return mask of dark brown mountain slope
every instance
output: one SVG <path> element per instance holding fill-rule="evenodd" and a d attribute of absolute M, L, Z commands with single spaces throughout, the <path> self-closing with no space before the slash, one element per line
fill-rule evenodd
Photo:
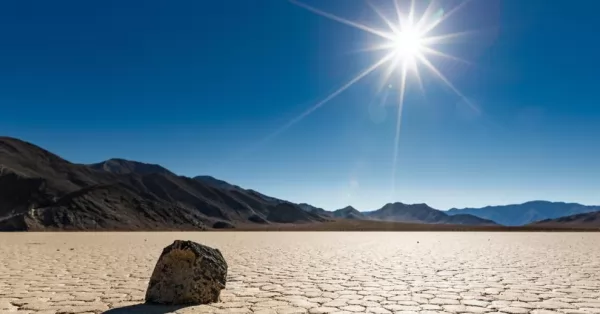
<path fill-rule="evenodd" d="M 562 217 L 554 219 L 548 219 L 536 222 L 527 226 L 540 227 L 548 227 L 581 228 L 600 228 L 600 210 L 595 212 L 585 213 L 574 215 Z"/>
<path fill-rule="evenodd" d="M 32 207 L 46 206 L 53 203 L 61 197 L 69 193 L 85 187 L 116 181 L 117 177 L 112 174 L 98 172 L 85 166 L 72 164 L 45 150 L 31 144 L 15 139 L 0 136 L 0 218 L 25 212 Z"/>
<path fill-rule="evenodd" d="M 309 204 L 303 203 L 299 203 L 301 204 L 298 204 L 302 209 L 308 212 L 314 213 L 325 217 L 331 217 L 333 216 L 333 212 L 330 212 L 325 210 L 321 208 L 316 207 Z"/>
<path fill-rule="evenodd" d="M 109 173 L 101 173 L 82 165 L 78 165 L 67 162 L 63 159 L 43 149 L 29 143 L 15 139 L 6 137 L 0 137 L 0 175 L 8 173 L 13 173 L 22 178 L 52 178 L 52 180 L 46 181 L 44 189 L 49 191 L 58 193 L 72 191 L 82 188 L 82 187 L 115 180 L 115 176 Z"/>
<path fill-rule="evenodd" d="M 231 184 L 225 181 L 217 179 L 211 176 L 197 176 L 193 178 L 193 179 L 197 181 L 202 182 L 210 186 L 229 190 L 237 188 L 239 189 L 239 187 Z"/>
<path fill-rule="evenodd" d="M 141 175 L 152 174 L 159 173 L 169 175 L 174 175 L 172 172 L 161 166 L 153 164 L 149 164 L 121 159 L 111 159 L 106 161 L 94 164 L 89 165 L 87 166 L 91 168 L 97 170 L 105 171 L 116 174 L 131 174 L 133 173 Z"/>
<path fill-rule="evenodd" d="M 39 147 L 16 139 L 0 137 L 0 230 L 29 230 L 62 229 L 86 230 L 90 229 L 119 230 L 200 229 L 220 221 L 233 225 L 241 223 L 265 223 L 272 222 L 291 223 L 324 221 L 324 217 L 303 211 L 296 204 L 286 203 L 284 207 L 280 203 L 267 200 L 251 192 L 241 189 L 223 189 L 189 178 L 177 176 L 162 167 L 121 160 L 116 164 L 111 161 L 91 166 L 73 164 Z"/>

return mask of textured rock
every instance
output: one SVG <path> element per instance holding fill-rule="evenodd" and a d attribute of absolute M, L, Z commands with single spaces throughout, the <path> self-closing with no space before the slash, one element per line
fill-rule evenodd
<path fill-rule="evenodd" d="M 205 304 L 213 302 L 218 302 L 221 290 L 225 288 L 227 273 L 227 264 L 220 251 L 191 241 L 184 241 L 176 240 L 174 243 L 164 249 L 156 265 L 149 283 L 145 298 L 146 302 L 164 304 Z"/>

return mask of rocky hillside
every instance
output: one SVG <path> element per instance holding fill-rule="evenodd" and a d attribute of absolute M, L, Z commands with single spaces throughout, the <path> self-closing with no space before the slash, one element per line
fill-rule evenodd
<path fill-rule="evenodd" d="M 491 226 L 496 222 L 511 226 L 528 224 L 537 220 L 544 220 L 534 225 L 551 224 L 560 224 L 596 226 L 598 213 L 578 215 L 592 211 L 600 211 L 600 207 L 588 206 L 570 203 L 532 202 L 516 205 L 488 207 L 477 209 L 455 209 L 445 212 L 434 209 L 425 204 L 390 203 L 375 211 L 361 212 L 350 206 L 334 211 L 329 211 L 303 203 L 297 204 L 237 186 L 210 176 L 200 176 L 193 178 L 178 176 L 162 166 L 121 159 L 112 159 L 92 165 L 75 164 L 32 144 L 14 138 L 0 137 L 0 230 L 195 230 L 271 224 L 308 224 L 334 220 L 383 221 L 414 223 Z"/>
<path fill-rule="evenodd" d="M 325 217 L 304 211 L 297 205 L 290 203 L 283 204 L 261 196 L 255 192 L 242 189 L 224 189 L 202 181 L 176 175 L 160 166 L 115 159 L 89 166 L 71 163 L 37 146 L 12 138 L 0 137 L 0 230 L 40 230 L 55 229 L 78 230 L 162 230 L 173 229 L 196 230 L 215 226 L 272 223 L 305 223 L 326 221 Z"/>
<path fill-rule="evenodd" d="M 347 207 L 333 211 L 332 214 L 333 217 L 347 219 L 367 219 L 367 217 L 362 213 L 353 207 L 351 206 L 347 206 Z"/>
<path fill-rule="evenodd" d="M 240 187 L 231 184 L 225 181 L 217 179 L 211 176 L 197 176 L 193 178 L 193 179 L 200 182 L 205 183 L 205 184 L 213 187 L 218 188 L 229 190 L 240 189 Z"/>
<path fill-rule="evenodd" d="M 311 204 L 301 203 L 299 204 L 298 204 L 303 210 L 317 214 L 318 214 L 325 217 L 333 217 L 333 213 L 324 209 L 310 205 Z"/>
<path fill-rule="evenodd" d="M 574 215 L 591 212 L 600 211 L 600 206 L 588 206 L 575 203 L 554 202 L 544 201 L 532 201 L 521 204 L 498 206 L 488 206 L 481 208 L 450 209 L 446 213 L 450 215 L 469 214 L 482 218 L 492 220 L 500 224 L 508 226 L 520 226 L 529 224 L 538 221 Z"/>
<path fill-rule="evenodd" d="M 121 159 L 111 159 L 106 161 L 94 164 L 88 165 L 91 168 L 96 170 L 105 171 L 116 174 L 137 174 L 141 175 L 152 174 L 156 174 L 158 173 L 168 175 L 174 175 L 172 172 L 161 166 L 153 164 L 149 164 L 138 162 Z"/>
<path fill-rule="evenodd" d="M 396 202 L 398 203 L 389 203 L 385 205 L 380 209 L 366 214 L 368 218 L 378 220 L 403 222 L 418 223 L 446 224 L 469 225 L 496 225 L 494 221 L 483 219 L 469 214 L 451 216 L 442 211 L 434 209 L 425 204 L 405 204 Z"/>
<path fill-rule="evenodd" d="M 567 216 L 554 219 L 550 219 L 544 220 L 530 224 L 530 226 L 539 227 L 554 227 L 577 228 L 600 228 L 600 211 L 593 212 L 580 214 Z"/>

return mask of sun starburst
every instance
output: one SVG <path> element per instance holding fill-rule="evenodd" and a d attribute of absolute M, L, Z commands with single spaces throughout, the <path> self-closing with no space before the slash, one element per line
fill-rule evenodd
<path fill-rule="evenodd" d="M 400 5 L 400 0 L 390 0 L 390 11 L 395 11 L 396 18 L 391 18 L 382 13 L 379 8 L 366 1 L 387 27 L 385 31 L 354 21 L 349 20 L 308 5 L 296 0 L 288 0 L 293 4 L 319 15 L 376 36 L 383 40 L 383 43 L 369 47 L 366 51 L 386 51 L 385 55 L 330 94 L 276 131 L 269 136 L 265 140 L 272 138 L 298 122 L 324 105 L 351 86 L 375 70 L 385 66 L 381 88 L 388 85 L 390 79 L 397 79 L 399 88 L 398 111 L 396 125 L 393 156 L 392 183 L 392 195 L 395 195 L 395 182 L 402 114 L 408 77 L 414 78 L 423 90 L 420 69 L 424 68 L 438 78 L 475 110 L 478 110 L 435 66 L 430 60 L 431 55 L 463 62 L 466 61 L 442 51 L 435 46 L 466 34 L 469 32 L 433 34 L 442 23 L 462 8 L 470 0 L 466 0 L 445 14 L 441 8 L 436 8 L 435 2 L 431 1 L 420 17 L 416 16 L 415 0 L 411 0 L 408 10 L 403 11 Z"/>

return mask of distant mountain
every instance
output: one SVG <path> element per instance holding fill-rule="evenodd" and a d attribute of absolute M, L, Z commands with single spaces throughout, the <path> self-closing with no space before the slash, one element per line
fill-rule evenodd
<path fill-rule="evenodd" d="M 176 175 L 161 166 L 116 159 L 88 166 L 71 163 L 39 147 L 14 138 L 0 137 L 0 230 L 163 230 L 167 229 L 194 230 L 222 226 L 269 223 L 304 223 L 326 221 L 322 216 L 304 211 L 297 205 L 267 197 L 257 192 L 238 188 L 232 189 L 217 187 L 202 181 Z"/>
<path fill-rule="evenodd" d="M 595 212 L 586 213 L 551 219 L 543 220 L 530 224 L 531 226 L 548 227 L 588 228 L 600 228 L 600 210 Z"/>
<path fill-rule="evenodd" d="M 333 216 L 333 213 L 328 211 L 321 208 L 316 207 L 305 203 L 302 203 L 298 204 L 299 207 L 308 212 L 309 212 L 321 215 L 326 217 L 330 217 Z"/>
<path fill-rule="evenodd" d="M 336 218 L 351 219 L 367 219 L 362 213 L 353 207 L 351 206 L 347 206 L 347 207 L 333 211 L 332 216 Z"/>
<path fill-rule="evenodd" d="M 361 212 L 350 206 L 332 212 L 303 203 L 297 204 L 237 186 L 210 176 L 200 176 L 193 178 L 178 176 L 162 166 L 121 159 L 112 159 L 92 165 L 74 164 L 37 146 L 14 138 L 0 137 L 0 230 L 195 230 L 249 226 L 259 224 L 287 224 L 316 223 L 335 220 L 356 224 L 363 220 L 390 221 L 412 223 L 445 224 L 484 226 L 493 225 L 497 222 L 511 226 L 528 224 L 539 220 L 534 226 L 546 224 L 595 225 L 599 213 L 584 214 L 600 211 L 600 206 L 585 206 L 580 204 L 537 201 L 517 205 L 493 206 L 482 208 L 453 209 L 447 212 L 436 210 L 425 204 L 414 204 L 390 203 L 375 211 Z"/>
<path fill-rule="evenodd" d="M 159 173 L 169 175 L 175 175 L 165 168 L 161 166 L 153 164 L 148 164 L 140 162 L 126 160 L 124 159 L 118 159 L 110 159 L 99 163 L 88 165 L 91 168 L 97 170 L 104 171 L 116 174 L 133 174 L 133 173 L 141 175 L 152 174 Z"/>
<path fill-rule="evenodd" d="M 492 220 L 500 224 L 508 226 L 520 226 L 529 224 L 538 221 L 591 212 L 600 211 L 600 206 L 587 206 L 575 203 L 552 202 L 544 201 L 532 201 L 521 204 L 498 206 L 489 206 L 480 208 L 451 209 L 445 213 L 449 215 L 468 214 L 482 218 Z"/>
<path fill-rule="evenodd" d="M 457 215 L 449 216 L 445 219 L 443 223 L 447 224 L 466 225 L 499 225 L 495 221 L 478 217 L 473 215 L 465 214 L 459 214 Z"/>
<path fill-rule="evenodd" d="M 397 202 L 395 203 L 389 203 L 383 206 L 381 209 L 367 213 L 369 219 L 388 221 L 419 223 L 448 224 L 471 225 L 496 225 L 494 221 L 484 219 L 468 214 L 462 215 L 450 216 L 443 212 L 432 208 L 425 204 L 414 204 L 410 205 Z"/>

